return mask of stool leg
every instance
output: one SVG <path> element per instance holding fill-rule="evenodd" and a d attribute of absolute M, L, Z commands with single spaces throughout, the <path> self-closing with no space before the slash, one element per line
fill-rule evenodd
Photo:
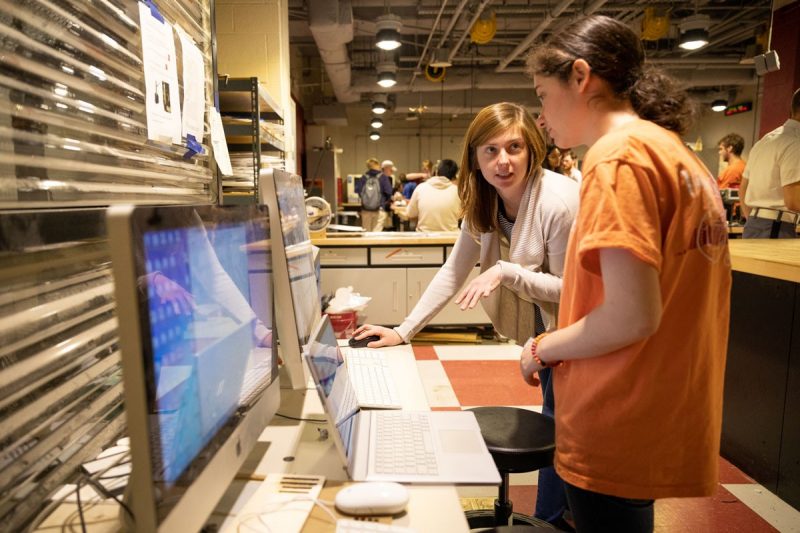
<path fill-rule="evenodd" d="M 498 489 L 498 498 L 494 501 L 495 519 L 495 526 L 503 526 L 508 525 L 512 512 L 512 503 L 509 499 L 509 472 L 501 472 L 501 483 Z"/>

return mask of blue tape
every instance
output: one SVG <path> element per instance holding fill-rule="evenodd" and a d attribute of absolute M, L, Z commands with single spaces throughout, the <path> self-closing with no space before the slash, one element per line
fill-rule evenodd
<path fill-rule="evenodd" d="M 193 134 L 187 134 L 186 139 L 188 151 L 184 155 L 184 159 L 190 159 L 196 155 L 204 153 L 204 149 L 200 143 L 196 139 Z"/>
<path fill-rule="evenodd" d="M 152 15 L 155 18 L 161 23 L 165 23 L 165 20 L 163 16 L 156 5 L 152 0 L 142 0 L 145 5 L 149 7 Z"/>

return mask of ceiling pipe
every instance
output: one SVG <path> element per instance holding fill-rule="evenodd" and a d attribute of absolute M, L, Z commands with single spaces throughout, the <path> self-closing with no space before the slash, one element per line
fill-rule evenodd
<path fill-rule="evenodd" d="M 332 88 L 337 99 L 341 103 L 352 103 L 360 100 L 360 92 L 354 90 L 351 86 L 351 65 L 346 44 L 353 40 L 353 25 L 352 8 L 350 0 L 309 0 L 308 8 L 309 12 L 309 27 L 317 46 Z"/>
<path fill-rule="evenodd" d="M 572 2 L 571 0 L 563 0 L 552 12 L 547 14 L 542 22 L 498 65 L 495 72 L 503 72 L 514 59 L 522 53 L 526 51 L 531 45 L 543 32 Z M 584 9 L 583 16 L 590 16 L 607 2 L 607 0 L 596 0 Z"/>
<path fill-rule="evenodd" d="M 414 83 L 420 71 L 421 66 L 433 37 L 435 29 L 438 25 L 447 3 L 447 0 L 443 0 L 441 7 L 432 26 L 425 45 L 414 70 L 414 72 L 408 86 L 409 92 L 413 87 Z"/>
<path fill-rule="evenodd" d="M 535 39 L 541 35 L 546 28 L 566 9 L 573 3 L 573 0 L 562 0 L 552 11 L 547 13 L 535 29 L 525 37 L 521 43 L 507 56 L 502 60 L 496 69 L 496 72 L 503 72 L 506 68 L 515 58 L 528 49 Z"/>
<path fill-rule="evenodd" d="M 461 0 L 455 11 L 452 16 L 448 25 L 440 39 L 436 49 L 441 49 L 450 33 L 453 29 L 456 23 L 462 12 L 469 0 Z M 431 28 L 431 32 L 435 32 L 435 26 Z"/>
<path fill-rule="evenodd" d="M 472 18 L 454 47 L 451 50 L 448 56 L 448 62 L 450 62 L 460 48 L 466 36 L 469 35 L 471 29 L 478 19 L 484 10 L 491 0 L 483 0 L 476 11 Z"/>

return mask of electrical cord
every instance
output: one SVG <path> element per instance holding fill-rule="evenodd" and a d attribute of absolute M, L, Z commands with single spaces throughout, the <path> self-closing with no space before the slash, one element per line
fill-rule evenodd
<path fill-rule="evenodd" d="M 86 533 L 86 527 L 85 518 L 83 512 L 82 503 L 80 495 L 81 478 L 79 477 L 76 483 L 76 487 L 75 491 L 76 497 L 76 502 L 80 521 L 81 529 L 82 533 Z"/>
<path fill-rule="evenodd" d="M 277 412 L 275 416 L 291 420 L 300 421 L 323 424 L 327 423 L 327 419 L 319 419 L 303 418 L 286 415 Z"/>

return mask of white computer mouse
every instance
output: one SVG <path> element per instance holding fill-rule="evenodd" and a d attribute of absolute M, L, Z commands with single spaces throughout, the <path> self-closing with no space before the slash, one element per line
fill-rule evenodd
<path fill-rule="evenodd" d="M 365 482 L 353 484 L 342 489 L 335 496 L 335 505 L 338 510 L 349 515 L 392 515 L 403 511 L 409 499 L 409 493 L 405 486 L 394 482 Z"/>

